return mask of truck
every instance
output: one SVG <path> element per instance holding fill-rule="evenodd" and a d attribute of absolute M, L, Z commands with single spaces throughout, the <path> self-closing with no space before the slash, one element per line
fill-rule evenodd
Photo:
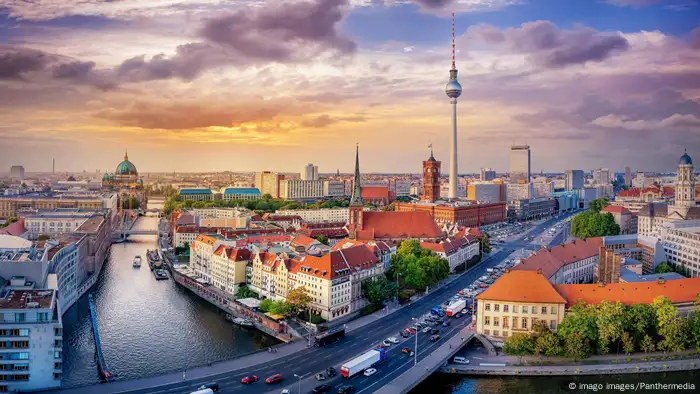
<path fill-rule="evenodd" d="M 458 313 L 463 309 L 465 309 L 467 305 L 467 301 L 462 299 L 455 301 L 449 305 L 448 306 L 446 310 L 446 314 L 450 317 Z"/>
<path fill-rule="evenodd" d="M 341 365 L 340 372 L 341 376 L 346 379 L 349 379 L 355 375 L 383 361 L 386 356 L 384 348 L 376 348 L 368 351 L 355 358 L 348 361 Z"/>

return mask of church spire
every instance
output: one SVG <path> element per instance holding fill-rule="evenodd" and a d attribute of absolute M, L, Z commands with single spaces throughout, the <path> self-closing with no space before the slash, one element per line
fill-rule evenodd
<path fill-rule="evenodd" d="M 353 189 L 350 204 L 353 205 L 362 205 L 361 190 L 360 172 L 359 165 L 359 142 L 356 147 L 356 157 L 354 177 L 353 184 Z"/>
<path fill-rule="evenodd" d="M 128 154 L 127 150 L 125 150 L 125 154 L 124 159 L 126 161 L 128 161 Z"/>

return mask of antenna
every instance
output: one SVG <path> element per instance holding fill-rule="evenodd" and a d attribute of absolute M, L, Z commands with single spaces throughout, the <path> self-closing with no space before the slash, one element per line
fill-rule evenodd
<path fill-rule="evenodd" d="M 456 14 L 452 13 L 452 68 L 450 69 L 454 70 L 456 69 L 455 60 L 455 15 Z"/>

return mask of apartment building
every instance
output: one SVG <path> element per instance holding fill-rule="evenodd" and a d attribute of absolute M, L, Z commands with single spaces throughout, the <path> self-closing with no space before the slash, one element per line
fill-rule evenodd
<path fill-rule="evenodd" d="M 52 193 L 37 193 L 25 194 L 14 196 L 0 196 L 0 218 L 7 218 L 18 215 L 23 212 L 35 212 L 38 210 L 53 210 L 67 208 L 90 210 L 111 210 L 116 211 L 118 198 L 118 193 L 97 193 L 87 192 L 85 193 L 68 193 L 61 195 L 56 195 Z"/>
<path fill-rule="evenodd" d="M 320 180 L 281 180 L 279 183 L 279 197 L 286 200 L 301 200 L 320 199 L 324 197 L 324 183 Z"/>
<path fill-rule="evenodd" d="M 307 223 L 341 222 L 346 223 L 349 218 L 349 210 L 346 208 L 329 208 L 325 209 L 294 210 L 278 210 L 274 213 L 278 216 L 297 216 Z"/>
<path fill-rule="evenodd" d="M 33 213 L 23 215 L 25 228 L 30 232 L 33 237 L 40 235 L 53 235 L 73 232 L 88 219 L 97 213 L 95 210 L 91 210 L 71 208 L 60 208 L 49 210 L 39 210 Z"/>
<path fill-rule="evenodd" d="M 447 260 L 450 268 L 450 272 L 454 272 L 459 265 L 463 264 L 480 253 L 480 242 L 478 238 L 467 235 L 462 237 L 449 237 L 439 243 L 427 242 L 420 242 L 421 247 L 429 249 L 433 251 L 439 256 Z"/>
<path fill-rule="evenodd" d="M 535 252 L 511 270 L 516 271 L 537 271 L 551 283 L 555 284 L 578 283 L 593 283 L 599 256 L 599 248 L 602 243 L 602 239 L 599 237 L 579 240 L 549 248 L 543 248 Z"/>
<path fill-rule="evenodd" d="M 251 254 L 250 250 L 243 248 L 239 248 L 223 245 L 219 245 L 213 254 L 211 261 L 212 282 L 214 286 L 233 295 L 237 294 L 239 286 L 246 283 L 246 269 L 251 261 Z"/>
<path fill-rule="evenodd" d="M 700 277 L 700 220 L 689 220 L 685 221 L 678 221 L 665 223 L 661 230 L 661 241 L 668 263 L 673 266 L 683 267 L 688 270 L 691 277 Z"/>

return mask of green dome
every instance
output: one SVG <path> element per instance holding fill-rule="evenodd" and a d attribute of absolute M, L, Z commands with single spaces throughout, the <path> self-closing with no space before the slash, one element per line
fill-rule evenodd
<path fill-rule="evenodd" d="M 124 161 L 119 164 L 115 172 L 116 175 L 138 175 L 137 169 L 136 168 L 133 163 L 132 163 L 128 160 L 128 156 L 125 152 Z"/>

